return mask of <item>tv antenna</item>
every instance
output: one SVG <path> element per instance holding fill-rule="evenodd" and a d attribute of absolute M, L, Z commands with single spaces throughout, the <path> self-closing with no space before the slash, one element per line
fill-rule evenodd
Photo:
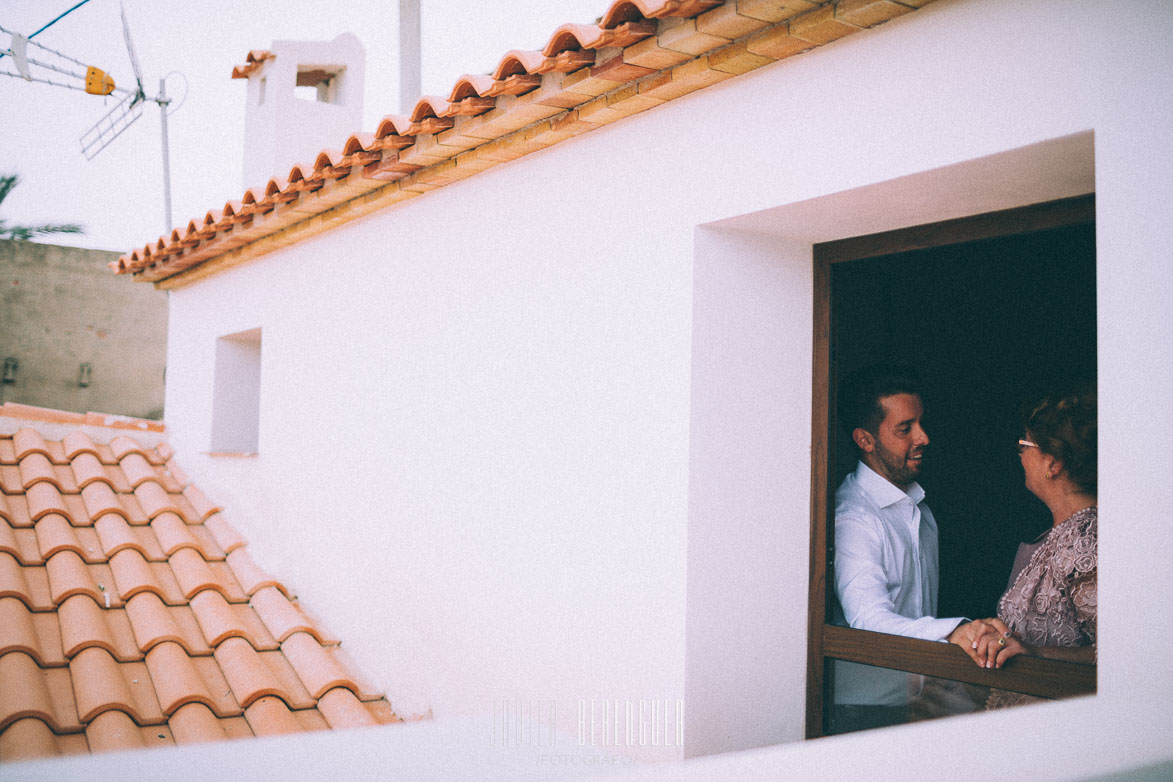
<path fill-rule="evenodd" d="M 172 75 L 184 76 L 174 71 L 160 79 L 158 95 L 146 94 L 141 69 L 134 48 L 124 6 L 120 8 L 123 34 L 135 80 L 134 87 L 116 87 L 113 78 L 103 71 L 30 39 L 89 0 L 83 0 L 27 38 L 0 27 L 0 32 L 11 36 L 11 49 L 0 49 L 0 57 L 11 56 L 18 73 L 0 71 L 0 75 L 10 76 L 100 95 L 118 94 L 122 96 L 118 103 L 80 137 L 81 150 L 87 160 L 92 160 L 108 145 L 141 117 L 146 102 L 155 102 L 161 110 L 161 125 L 165 227 L 163 233 L 168 234 L 174 225 L 172 221 L 168 131 L 167 117 L 180 106 L 169 112 L 172 99 L 166 95 L 166 79 Z M 28 57 L 27 50 L 30 45 L 87 70 L 83 74 L 54 62 L 46 62 Z M 39 69 L 34 76 L 32 66 L 83 81 L 83 85 L 56 81 L 46 76 Z"/>

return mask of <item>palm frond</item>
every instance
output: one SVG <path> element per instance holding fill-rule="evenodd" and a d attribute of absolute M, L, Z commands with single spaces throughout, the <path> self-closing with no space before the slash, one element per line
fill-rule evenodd
<path fill-rule="evenodd" d="M 49 223 L 25 226 L 21 225 L 12 225 L 0 218 L 0 239 L 8 239 L 22 241 L 27 241 L 37 236 L 56 234 L 77 234 L 84 233 L 84 227 L 78 224 L 67 223 L 61 224 Z M 0 179 L 0 205 L 20 181 L 19 174 L 1 174 Z"/>

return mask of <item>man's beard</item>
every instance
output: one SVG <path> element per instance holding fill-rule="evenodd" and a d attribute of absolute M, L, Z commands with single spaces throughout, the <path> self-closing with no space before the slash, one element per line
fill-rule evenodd
<path fill-rule="evenodd" d="M 899 486 L 905 486 L 914 482 L 918 476 L 920 461 L 910 465 L 906 458 L 897 455 L 885 449 L 877 443 L 874 453 L 877 461 L 882 468 L 882 474 L 890 481 Z"/>

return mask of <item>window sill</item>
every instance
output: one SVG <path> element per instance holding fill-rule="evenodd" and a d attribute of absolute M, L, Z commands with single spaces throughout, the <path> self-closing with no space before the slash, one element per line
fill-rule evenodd
<path fill-rule="evenodd" d="M 1022 656 L 1016 657 L 1000 670 L 979 668 L 961 648 L 953 644 L 934 642 L 835 626 L 824 626 L 822 652 L 825 657 L 845 660 L 1019 692 L 1047 698 L 1061 698 L 1096 693 L 1096 665 Z"/>

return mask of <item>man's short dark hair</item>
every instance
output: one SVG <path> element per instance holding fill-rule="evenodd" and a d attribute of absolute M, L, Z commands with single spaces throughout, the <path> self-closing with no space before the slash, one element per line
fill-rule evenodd
<path fill-rule="evenodd" d="M 839 422 L 849 436 L 857 428 L 862 428 L 874 434 L 878 433 L 878 428 L 884 417 L 884 411 L 879 401 L 884 397 L 901 393 L 920 395 L 920 379 L 915 369 L 907 365 L 877 363 L 852 372 L 840 382 L 838 392 L 838 404 Z"/>

